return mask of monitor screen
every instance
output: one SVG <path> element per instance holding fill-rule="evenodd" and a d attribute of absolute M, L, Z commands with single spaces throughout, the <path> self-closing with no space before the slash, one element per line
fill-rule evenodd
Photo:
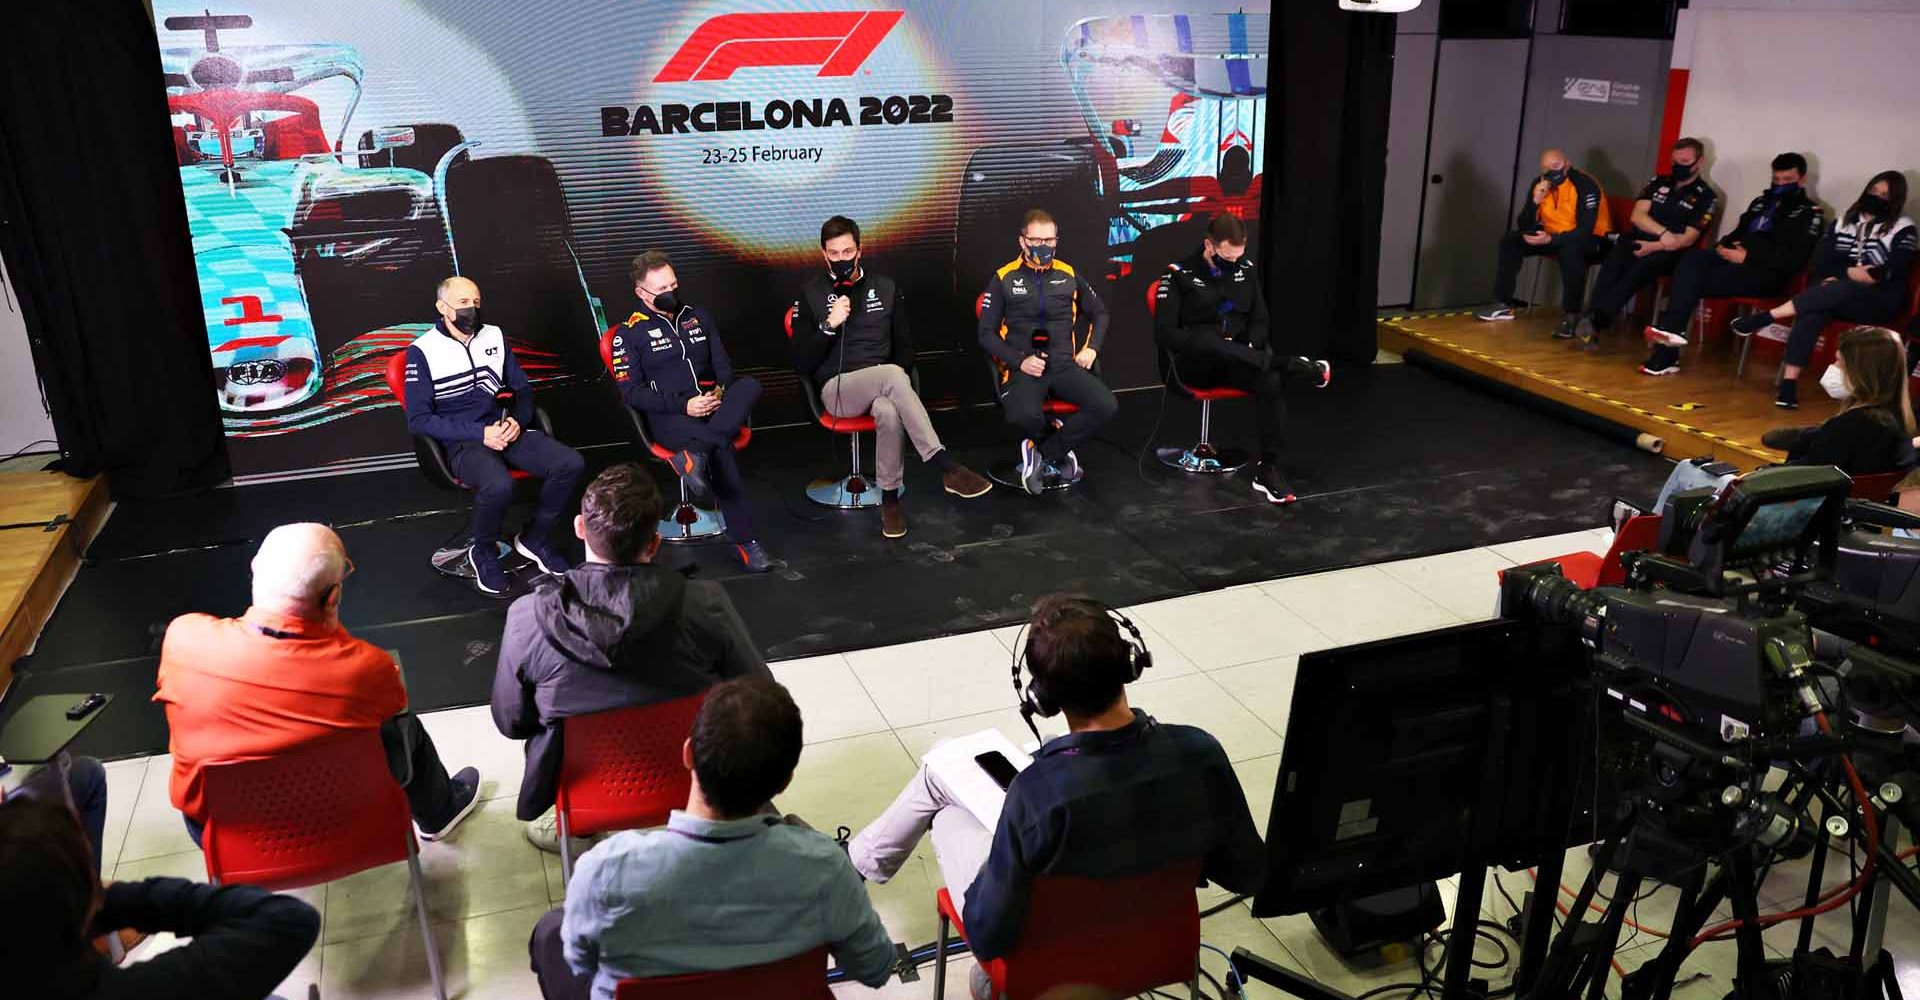
<path fill-rule="evenodd" d="M 1823 494 L 1760 506 L 1756 508 L 1732 546 L 1730 554 L 1740 555 L 1764 552 L 1788 547 L 1800 540 L 1828 498 Z"/>

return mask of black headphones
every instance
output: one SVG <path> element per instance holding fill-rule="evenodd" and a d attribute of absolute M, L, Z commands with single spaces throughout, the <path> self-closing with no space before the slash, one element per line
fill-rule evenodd
<path fill-rule="evenodd" d="M 1016 634 L 1011 670 L 1011 679 L 1022 716 L 1038 742 L 1040 738 L 1033 716 L 1052 717 L 1059 713 L 1060 707 L 1048 693 L 1042 680 L 1034 675 L 1023 683 L 1022 676 L 1026 656 L 1029 621 Z M 1125 671 L 1120 683 L 1129 684 L 1137 681 L 1152 664 L 1152 657 L 1137 626 L 1126 615 L 1106 604 L 1088 599 L 1081 599 L 1080 603 L 1094 605 L 1131 638 L 1123 640 L 1128 647 Z"/>

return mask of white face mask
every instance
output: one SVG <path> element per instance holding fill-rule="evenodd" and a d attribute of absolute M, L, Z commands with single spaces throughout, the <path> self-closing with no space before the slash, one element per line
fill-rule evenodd
<path fill-rule="evenodd" d="M 1850 390 L 1843 369 L 1838 364 L 1828 365 L 1820 378 L 1820 384 L 1823 390 L 1832 398 L 1838 400 L 1850 397 Z"/>

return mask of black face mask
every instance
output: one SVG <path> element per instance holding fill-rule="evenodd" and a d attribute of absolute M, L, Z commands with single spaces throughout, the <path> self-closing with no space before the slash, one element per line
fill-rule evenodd
<path fill-rule="evenodd" d="M 1551 170 L 1544 173 L 1543 177 L 1551 183 L 1557 185 L 1565 181 L 1569 173 L 1565 167 L 1557 170 Z"/>
<path fill-rule="evenodd" d="M 1671 166 L 1673 178 L 1677 181 L 1685 181 L 1693 175 L 1696 164 L 1684 164 L 1677 162 L 1673 162 Z"/>
<path fill-rule="evenodd" d="M 684 305 L 673 291 L 668 291 L 656 295 L 654 299 L 654 311 L 669 318 L 675 317 Z"/>
<path fill-rule="evenodd" d="M 1244 257 L 1230 260 L 1217 255 L 1214 258 L 1214 265 L 1217 271 L 1223 275 L 1232 275 L 1242 270 L 1248 265 Z"/>
<path fill-rule="evenodd" d="M 462 332 L 470 336 L 475 335 L 482 325 L 481 312 L 479 307 L 465 307 L 454 310 L 453 325 Z"/>
<path fill-rule="evenodd" d="M 857 267 L 857 259 L 829 261 L 830 271 L 835 281 L 843 283 L 851 282 Z"/>
<path fill-rule="evenodd" d="M 1865 213 L 1876 218 L 1883 217 L 1891 213 L 1891 203 L 1885 198 L 1870 193 L 1862 195 L 1858 203 L 1859 208 Z"/>
<path fill-rule="evenodd" d="M 1797 183 L 1773 185 L 1769 190 L 1769 194 L 1776 197 L 1782 197 L 1792 193 L 1801 186 Z"/>
<path fill-rule="evenodd" d="M 1056 248 L 1048 245 L 1033 245 L 1025 248 L 1030 259 L 1037 265 L 1044 267 L 1049 266 L 1055 258 Z"/>

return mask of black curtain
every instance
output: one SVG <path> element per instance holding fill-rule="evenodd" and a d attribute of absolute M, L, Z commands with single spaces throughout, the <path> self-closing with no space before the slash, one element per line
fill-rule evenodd
<path fill-rule="evenodd" d="M 118 499 L 173 495 L 212 487 L 229 476 L 185 207 L 168 122 L 157 38 L 142 0 L 14 0 L 6 16 L 7 53 L 0 65 L 0 245 L 22 303 L 38 373 L 45 387 L 66 471 L 81 476 L 105 472 Z"/>
<path fill-rule="evenodd" d="M 1342 12 L 1333 0 L 1291 0 L 1274 5 L 1260 247 L 1276 336 L 1297 353 L 1349 363 L 1371 364 L 1378 350 L 1374 324 L 1387 135 L 1395 34 L 1393 15 Z"/>

